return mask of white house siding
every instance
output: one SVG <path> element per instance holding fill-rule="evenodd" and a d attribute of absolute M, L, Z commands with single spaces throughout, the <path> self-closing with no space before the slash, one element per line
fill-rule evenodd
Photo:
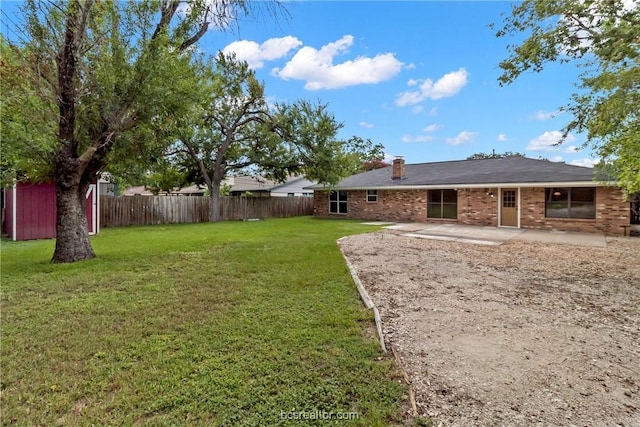
<path fill-rule="evenodd" d="M 271 197 L 287 197 L 291 195 L 298 197 L 302 196 L 306 196 L 313 197 L 313 190 L 305 189 L 303 188 L 307 186 L 315 185 L 315 183 L 306 179 L 301 177 L 302 178 L 297 178 L 290 181 L 281 185 L 274 187 L 271 191 Z"/>

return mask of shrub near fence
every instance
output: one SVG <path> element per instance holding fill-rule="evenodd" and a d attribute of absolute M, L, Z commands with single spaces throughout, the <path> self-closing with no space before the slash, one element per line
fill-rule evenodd
<path fill-rule="evenodd" d="M 205 222 L 209 221 L 210 201 L 208 197 L 186 196 L 100 196 L 100 227 L 110 227 L 181 223 Z M 220 202 L 221 220 L 241 220 L 245 219 L 301 216 L 313 214 L 313 197 L 266 197 L 262 198 L 244 197 L 221 197 Z"/>

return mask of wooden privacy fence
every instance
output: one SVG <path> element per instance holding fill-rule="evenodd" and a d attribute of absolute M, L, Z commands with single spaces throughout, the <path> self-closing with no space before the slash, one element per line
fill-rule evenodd
<path fill-rule="evenodd" d="M 100 227 L 117 227 L 121 226 L 205 222 L 209 221 L 210 203 L 209 197 L 185 196 L 100 196 Z M 261 198 L 243 197 L 221 197 L 220 202 L 221 220 L 241 220 L 245 219 L 301 216 L 313 214 L 313 197 L 265 197 Z"/>

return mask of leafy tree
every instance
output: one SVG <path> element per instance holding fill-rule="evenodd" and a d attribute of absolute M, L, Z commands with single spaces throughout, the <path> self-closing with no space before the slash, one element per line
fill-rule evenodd
<path fill-rule="evenodd" d="M 246 62 L 240 62 L 221 53 L 216 59 L 213 73 L 205 75 L 208 91 L 201 104 L 191 117 L 196 122 L 186 122 L 177 126 L 184 130 L 180 140 L 186 153 L 194 163 L 208 189 L 211 202 L 210 221 L 220 220 L 219 203 L 221 184 L 226 176 L 240 172 L 259 174 L 279 182 L 285 181 L 289 176 L 302 174 L 313 180 L 334 185 L 341 178 L 355 172 L 365 156 L 381 156 L 382 147 L 356 137 L 346 141 L 336 140 L 337 131 L 342 127 L 328 111 L 326 105 L 315 105 L 306 101 L 270 106 L 265 99 L 263 84 L 258 81 Z"/>
<path fill-rule="evenodd" d="M 177 124 L 182 130 L 179 140 L 183 147 L 182 151 L 194 162 L 199 175 L 206 185 L 211 202 L 210 221 L 220 220 L 219 207 L 219 200 L 222 181 L 229 172 L 246 168 L 252 163 L 249 159 L 254 149 L 260 149 L 256 141 L 259 125 L 269 120 L 268 108 L 264 96 L 264 90 L 246 63 L 240 63 L 220 53 L 212 66 L 214 70 L 209 72 L 206 64 L 201 68 L 203 83 L 201 87 L 205 88 L 200 104 L 194 106 L 193 114 Z"/>
<path fill-rule="evenodd" d="M 213 2 L 202 0 L 189 0 L 187 9 L 180 11 L 181 0 L 123 2 L 86 0 L 28 0 L 22 9 L 24 22 L 18 33 L 24 34 L 24 39 L 11 43 L 11 67 L 21 68 L 25 83 L 13 82 L 10 87 L 3 86 L 2 97 L 11 126 L 2 129 L 2 141 L 12 140 L 12 146 L 20 145 L 19 155 L 9 156 L 14 166 L 33 172 L 36 163 L 50 169 L 56 182 L 57 204 L 56 246 L 53 258 L 54 262 L 72 262 L 95 257 L 89 239 L 83 200 L 88 185 L 109 165 L 136 164 L 163 149 L 158 144 L 168 140 L 157 136 L 170 131 L 166 126 L 169 117 L 182 115 L 198 97 L 198 88 L 191 60 L 195 45 L 211 25 L 229 23 L 229 17 L 248 12 L 248 2 L 241 0 L 224 0 Z M 25 157 L 21 152 L 29 152 L 28 144 L 35 146 L 35 155 Z M 34 160 L 30 168 L 20 164 Z M 30 126 L 33 116 L 38 127 Z M 3 83 L 12 77 L 3 75 Z"/>
<path fill-rule="evenodd" d="M 162 157 L 144 177 L 144 182 L 145 186 L 152 194 L 157 195 L 161 193 L 169 193 L 174 190 L 183 188 L 189 184 L 187 175 L 179 166 L 174 164 L 168 159 Z"/>
<path fill-rule="evenodd" d="M 220 188 L 219 193 L 221 197 L 225 197 L 230 195 L 232 186 L 230 184 L 224 183 L 220 186 Z"/>
<path fill-rule="evenodd" d="M 361 167 L 361 172 L 364 172 L 391 166 L 391 164 L 381 159 L 369 159 L 364 162 L 363 163 Z"/>
<path fill-rule="evenodd" d="M 497 37 L 523 35 L 527 36 L 523 42 L 508 46 L 510 56 L 499 64 L 503 72 L 499 79 L 501 85 L 513 83 L 521 74 L 531 71 L 540 72 L 548 62 L 575 63 L 583 70 L 576 91 L 571 100 L 562 110 L 571 113 L 573 118 L 564 130 L 565 138 L 570 131 L 586 132 L 587 141 L 604 161 L 613 164 L 620 184 L 626 194 L 640 191 L 640 5 L 636 2 L 626 2 L 622 0 L 571 0 L 558 2 L 554 0 L 526 0 L 513 6 L 511 15 L 505 18 L 502 28 L 497 31 Z"/>
<path fill-rule="evenodd" d="M 522 158 L 526 157 L 523 153 L 507 151 L 503 153 L 496 153 L 495 150 L 491 153 L 485 153 L 481 152 L 472 154 L 466 158 L 467 160 L 484 159 L 502 158 L 511 157 L 522 157 Z"/>
<path fill-rule="evenodd" d="M 52 142 L 55 138 L 57 114 L 54 103 L 49 102 L 50 93 L 45 98 L 36 94 L 37 80 L 24 66 L 24 58 L 33 63 L 35 59 L 32 52 L 10 45 L 4 38 L 0 38 L 0 94 L 2 101 L 0 105 L 0 128 L 2 143 L 0 147 L 0 185 L 4 186 L 13 184 L 13 180 L 28 177 L 33 183 L 50 179 L 54 173 L 53 164 L 50 160 L 55 153 Z"/>
<path fill-rule="evenodd" d="M 343 125 L 335 121 L 333 115 L 328 112 L 326 104 L 315 104 L 301 100 L 289 105 L 285 104 L 277 105 L 277 118 L 283 140 L 284 150 L 281 155 L 275 169 L 271 168 L 267 169 L 266 176 L 281 180 L 285 179 L 283 172 L 298 175 L 304 175 L 310 180 L 329 186 L 335 185 L 343 178 L 360 172 L 363 164 L 367 161 L 384 159 L 384 147 L 380 144 L 374 143 L 369 139 L 364 139 L 358 136 L 353 136 L 346 140 L 336 139 L 337 132 Z"/>

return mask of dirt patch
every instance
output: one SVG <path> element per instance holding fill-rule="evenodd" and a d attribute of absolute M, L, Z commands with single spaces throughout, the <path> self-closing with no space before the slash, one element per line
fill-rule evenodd
<path fill-rule="evenodd" d="M 640 426 L 640 239 L 608 238 L 606 248 L 584 247 L 510 240 L 501 246 L 486 246 L 455 242 L 419 239 L 401 236 L 397 232 L 383 231 L 344 238 L 340 244 L 381 314 L 386 343 L 397 349 L 412 380 L 420 413 L 445 426 L 510 426 L 515 425 Z"/>

